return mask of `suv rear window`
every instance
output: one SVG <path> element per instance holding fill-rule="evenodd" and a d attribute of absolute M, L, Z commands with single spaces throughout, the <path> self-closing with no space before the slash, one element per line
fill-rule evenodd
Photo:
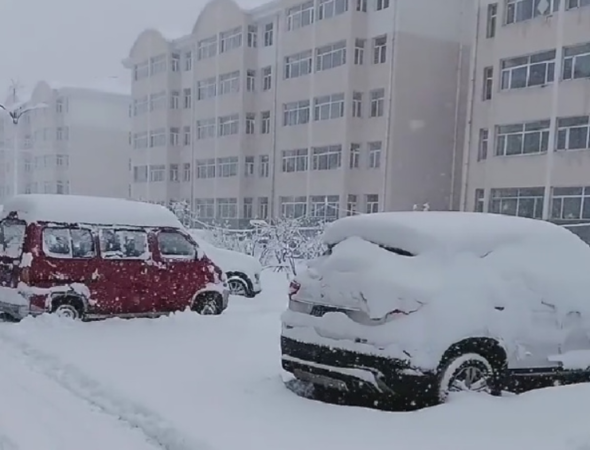
<path fill-rule="evenodd" d="M 6 257 L 14 259 L 20 258 L 23 250 L 26 228 L 26 226 L 23 222 L 11 220 L 6 220 L 1 222 L 0 223 L 0 257 Z"/>

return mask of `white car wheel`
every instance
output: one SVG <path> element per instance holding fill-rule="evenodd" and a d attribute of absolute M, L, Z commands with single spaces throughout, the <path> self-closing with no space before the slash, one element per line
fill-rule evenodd
<path fill-rule="evenodd" d="M 439 383 L 439 400 L 444 402 L 448 397 L 449 393 L 454 392 L 477 392 L 490 394 L 493 390 L 495 374 L 494 370 L 490 363 L 482 355 L 471 353 L 459 356 L 450 360 L 440 374 Z"/>
<path fill-rule="evenodd" d="M 247 296 L 248 292 L 246 282 L 240 279 L 235 278 L 228 281 L 228 286 L 229 290 L 232 295 L 243 296 Z"/>

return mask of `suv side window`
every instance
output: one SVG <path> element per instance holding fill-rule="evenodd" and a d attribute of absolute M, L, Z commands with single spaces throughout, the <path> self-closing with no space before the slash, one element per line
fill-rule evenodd
<path fill-rule="evenodd" d="M 25 238 L 26 226 L 23 222 L 9 220 L 0 221 L 0 256 L 2 256 L 14 259 L 19 258 L 22 252 Z"/>
<path fill-rule="evenodd" d="M 44 227 L 42 234 L 42 244 L 43 252 L 50 257 L 61 258 L 73 258 L 78 259 L 91 258 L 96 256 L 96 252 L 94 243 L 94 239 L 91 231 L 87 229 L 74 229 L 50 227 Z"/>
<path fill-rule="evenodd" d="M 161 256 L 166 259 L 174 259 L 191 260 L 195 259 L 196 253 L 196 248 L 185 236 L 180 233 L 172 231 L 163 231 L 158 234 L 158 245 Z"/>
<path fill-rule="evenodd" d="M 102 257 L 106 259 L 146 259 L 149 254 L 148 239 L 147 231 L 141 230 L 130 230 L 105 228 L 100 230 L 100 246 Z"/>

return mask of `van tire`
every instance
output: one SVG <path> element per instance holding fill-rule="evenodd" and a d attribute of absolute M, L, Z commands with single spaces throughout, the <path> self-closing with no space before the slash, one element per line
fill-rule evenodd
<path fill-rule="evenodd" d="M 198 294 L 194 300 L 192 310 L 197 313 L 201 315 L 220 315 L 222 311 L 223 307 L 221 294 L 217 292 L 209 291 Z"/>
<path fill-rule="evenodd" d="M 79 298 L 73 297 L 57 297 L 52 302 L 52 306 L 51 313 L 57 315 L 61 317 L 70 319 L 75 320 L 82 320 L 84 316 L 84 306 L 83 302 Z"/>

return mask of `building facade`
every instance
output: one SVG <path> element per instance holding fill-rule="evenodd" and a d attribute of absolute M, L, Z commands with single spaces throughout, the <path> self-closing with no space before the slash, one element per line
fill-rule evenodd
<path fill-rule="evenodd" d="M 16 172 L 18 193 L 41 193 L 120 197 L 128 198 L 130 194 L 130 159 L 129 114 L 130 96 L 123 86 L 114 87 L 116 83 L 111 84 L 111 90 L 101 83 L 91 87 L 61 86 L 40 81 L 30 96 L 29 102 L 33 105 L 44 104 L 43 108 L 35 109 L 22 116 L 18 125 L 14 125 L 7 115 L 0 115 L 0 145 L 3 149 L 0 154 L 0 204 L 15 193 L 15 145 L 18 150 Z"/>
<path fill-rule="evenodd" d="M 213 0 L 204 7 L 190 35 L 169 41 L 156 30 L 147 30 L 139 36 L 123 64 L 132 71 L 133 197 L 156 202 L 187 201 L 201 219 L 233 220 L 282 216 L 330 219 L 347 214 L 409 209 L 428 202 L 432 209 L 459 208 L 465 112 L 469 71 L 468 24 L 470 0 L 278 0 L 252 10 L 243 10 L 231 0 Z"/>
<path fill-rule="evenodd" d="M 469 104 L 469 118 L 465 141 L 462 209 L 540 218 L 566 224 L 590 219 L 590 0 L 516 0 L 499 1 L 480 0 L 478 9 L 476 38 L 472 58 L 472 87 Z"/>

